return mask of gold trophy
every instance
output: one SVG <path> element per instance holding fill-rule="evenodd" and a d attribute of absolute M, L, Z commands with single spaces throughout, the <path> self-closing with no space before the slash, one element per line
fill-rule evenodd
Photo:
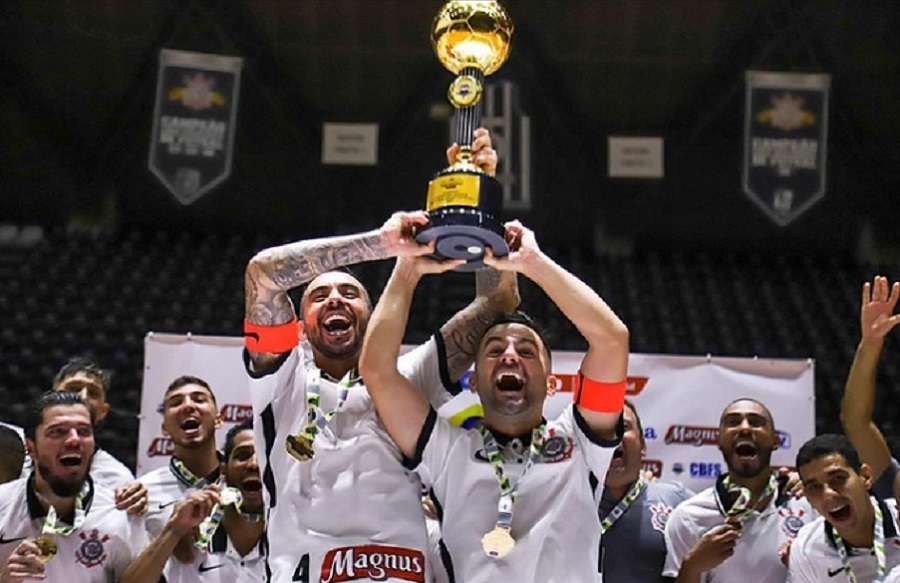
<path fill-rule="evenodd" d="M 496 0 L 450 0 L 440 10 L 433 22 L 431 38 L 437 57 L 445 67 L 457 76 L 449 88 L 448 98 L 456 110 L 453 139 L 460 147 L 460 152 L 453 164 L 437 174 L 429 184 L 426 210 L 430 213 L 431 225 L 416 236 L 420 244 L 435 241 L 437 259 L 464 259 L 468 261 L 457 271 L 471 271 L 483 267 L 484 248 L 489 246 L 498 257 L 509 253 L 500 216 L 502 205 L 502 187 L 496 179 L 485 174 L 472 163 L 472 134 L 481 124 L 481 98 L 485 77 L 497 71 L 508 57 L 514 25 L 505 10 Z"/>

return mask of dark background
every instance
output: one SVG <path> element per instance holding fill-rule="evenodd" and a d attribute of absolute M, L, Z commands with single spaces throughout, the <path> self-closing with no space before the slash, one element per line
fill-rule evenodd
<path fill-rule="evenodd" d="M 427 181 L 444 163 L 448 124 L 430 115 L 452 79 L 432 53 L 427 36 L 441 0 L 49 1 L 19 0 L 0 5 L 0 224 L 41 226 L 44 238 L 33 247 L 8 250 L 0 263 L 0 310 L 5 330 L 0 341 L 0 391 L 17 401 L 48 386 L 51 375 L 73 351 L 92 354 L 116 372 L 124 394 L 111 396 L 120 416 L 110 420 L 110 437 L 133 430 L 134 393 L 140 382 L 142 339 L 147 330 L 238 334 L 242 313 L 241 269 L 252 252 L 272 242 L 376 228 L 395 210 L 423 207 Z M 900 179 L 900 9 L 895 2 L 511 0 L 505 3 L 516 25 L 511 58 L 492 79 L 517 83 L 523 110 L 532 118 L 532 210 L 509 214 L 537 230 L 538 240 L 574 270 L 583 269 L 631 327 L 634 351 L 814 357 L 828 378 L 817 379 L 821 429 L 833 429 L 840 391 L 858 334 L 858 288 L 874 271 L 900 275 L 897 190 Z M 740 189 L 745 72 L 749 69 L 832 74 L 826 197 L 786 227 L 776 226 Z M 146 169 L 159 51 L 162 47 L 242 56 L 244 61 L 232 176 L 223 185 L 184 207 Z M 609 135 L 663 135 L 666 177 L 656 182 L 606 178 L 606 143 Z M 379 164 L 371 168 L 321 165 L 321 124 L 328 121 L 379 123 Z M 17 421 L 20 410 L 0 407 L 0 418 Z M 125 441 L 116 452 L 130 461 L 134 443 Z M 564 324 L 556 324 L 565 348 L 570 331 Z M 718 301 L 724 321 L 707 313 Z M 748 315 L 729 325 L 732 312 Z"/>

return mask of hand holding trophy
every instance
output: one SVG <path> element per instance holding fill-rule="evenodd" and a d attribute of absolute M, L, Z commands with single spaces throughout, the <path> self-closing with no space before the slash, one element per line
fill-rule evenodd
<path fill-rule="evenodd" d="M 481 125 L 481 98 L 485 77 L 499 69 L 508 57 L 513 25 L 505 10 L 496 0 L 450 0 L 441 8 L 433 23 L 431 38 L 434 49 L 441 63 L 457 76 L 448 91 L 448 98 L 456 110 L 453 139 L 460 146 L 455 162 L 435 176 L 429 184 L 426 208 L 430 216 L 431 226 L 417 234 L 418 243 L 427 244 L 434 240 L 437 260 L 463 259 L 467 262 L 459 267 L 457 271 L 472 271 L 483 267 L 484 247 L 491 247 L 494 255 L 503 256 L 509 252 L 500 215 L 502 208 L 502 187 L 497 180 L 481 171 L 472 161 L 473 131 Z"/>

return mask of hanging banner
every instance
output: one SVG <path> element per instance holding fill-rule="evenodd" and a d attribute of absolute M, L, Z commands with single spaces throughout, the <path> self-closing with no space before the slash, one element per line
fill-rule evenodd
<path fill-rule="evenodd" d="M 824 196 L 826 187 L 828 105 L 831 76 L 826 74 L 805 74 L 746 71 L 745 123 L 742 185 L 745 193 L 779 226 L 787 225 Z"/>
<path fill-rule="evenodd" d="M 802 360 L 652 355 L 632 354 L 629 361 L 628 398 L 634 402 L 642 421 L 647 450 L 644 467 L 662 479 L 678 481 L 696 492 L 707 487 L 727 469 L 717 445 L 719 418 L 726 405 L 738 398 L 752 397 L 767 405 L 772 412 L 780 443 L 771 460 L 773 466 L 793 466 L 797 450 L 815 431 L 814 372 L 812 361 Z M 194 375 L 206 380 L 214 391 L 219 411 L 224 423 L 217 435 L 218 445 L 223 447 L 225 434 L 234 424 L 252 416 L 249 394 L 249 381 L 242 362 L 243 338 L 150 333 L 145 339 L 145 359 L 136 472 L 138 476 L 167 463 L 172 450 L 171 442 L 161 434 L 161 405 L 166 387 L 180 375 Z M 554 351 L 553 365 L 556 382 L 544 408 L 545 418 L 554 419 L 572 400 L 572 382 L 583 357 L 580 352 Z M 479 415 L 480 407 L 477 397 L 469 390 L 467 376 L 462 379 L 463 392 L 440 409 L 439 414 L 464 425 L 467 418 Z"/>
<path fill-rule="evenodd" d="M 148 165 L 150 170 L 182 205 L 190 204 L 226 179 L 231 172 L 242 58 L 162 49 L 160 53 L 158 79 Z"/>

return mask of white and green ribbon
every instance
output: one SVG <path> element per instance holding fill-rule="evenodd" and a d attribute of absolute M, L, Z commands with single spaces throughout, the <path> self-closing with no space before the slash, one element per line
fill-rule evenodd
<path fill-rule="evenodd" d="M 601 521 L 601 534 L 605 534 L 615 523 L 621 516 L 625 514 L 646 487 L 647 483 L 646 478 L 640 477 L 632 486 L 624 497 L 610 512 L 606 518 Z"/>
<path fill-rule="evenodd" d="M 877 574 L 871 583 L 882 583 L 885 577 L 886 569 L 885 537 L 884 530 L 884 516 L 879 504 L 873 497 L 869 497 L 873 508 L 875 520 L 874 522 L 873 543 L 873 549 L 876 557 L 877 567 Z M 849 583 L 857 583 L 857 578 L 849 561 L 849 552 L 846 545 L 836 530 L 833 531 L 835 545 L 845 574 Z"/>

